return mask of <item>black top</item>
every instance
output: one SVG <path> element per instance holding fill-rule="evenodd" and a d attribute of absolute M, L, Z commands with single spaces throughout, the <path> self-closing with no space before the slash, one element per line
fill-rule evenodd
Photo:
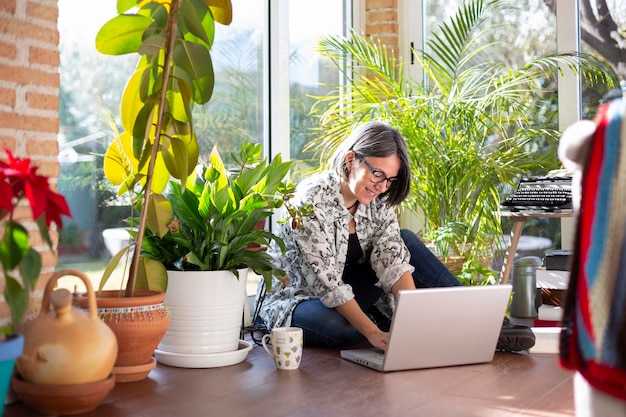
<path fill-rule="evenodd" d="M 363 256 L 363 252 L 359 242 L 358 237 L 356 233 L 349 234 L 349 237 L 347 255 L 346 264 L 354 264 L 358 262 L 361 258 Z"/>

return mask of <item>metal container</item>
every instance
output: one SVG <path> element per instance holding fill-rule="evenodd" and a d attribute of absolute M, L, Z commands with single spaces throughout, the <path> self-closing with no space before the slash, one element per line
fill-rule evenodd
<path fill-rule="evenodd" d="M 516 261 L 513 268 L 512 287 L 513 294 L 510 312 L 512 316 L 524 318 L 535 318 L 538 314 L 538 307 L 536 299 L 537 292 L 536 275 L 537 267 L 542 266 L 542 261 L 539 257 L 529 256 L 520 259 Z"/>

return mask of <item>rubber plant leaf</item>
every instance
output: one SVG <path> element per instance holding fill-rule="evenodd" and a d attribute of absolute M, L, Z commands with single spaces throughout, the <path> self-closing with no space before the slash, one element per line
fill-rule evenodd
<path fill-rule="evenodd" d="M 164 292 L 166 291 L 168 282 L 167 271 L 164 265 L 159 261 L 140 256 L 137 270 L 137 274 L 135 286 L 135 289 L 142 290 L 148 290 Z"/>
<path fill-rule="evenodd" d="M 152 24 L 153 20 L 147 17 L 139 15 L 127 15 L 123 14 L 115 17 L 104 24 L 96 35 L 96 49 L 101 53 L 111 55 L 122 55 L 130 53 L 136 53 L 141 45 L 143 34 L 148 27 Z"/>
<path fill-rule="evenodd" d="M 150 137 L 152 130 L 153 123 L 156 107 L 154 102 L 150 101 L 143 106 L 137 116 L 133 127 L 132 134 L 133 138 L 132 143 L 132 153 L 135 158 L 140 161 L 140 166 L 144 165 L 142 159 L 146 140 L 150 141 Z"/>
<path fill-rule="evenodd" d="M 147 164 L 143 167 L 142 171 L 138 171 L 139 162 L 132 154 L 132 136 L 126 132 L 122 132 L 106 150 L 103 167 L 105 176 L 110 183 L 116 186 L 121 186 L 117 193 L 120 195 L 127 191 L 131 190 L 137 182 L 145 184 L 145 175 L 147 172 Z M 152 190 L 156 193 L 162 193 L 166 186 L 169 179 L 169 174 L 165 168 L 165 164 L 161 155 L 157 155 L 153 175 Z"/>
<path fill-rule="evenodd" d="M 103 166 L 105 176 L 108 181 L 115 186 L 122 184 L 129 177 L 134 175 L 136 169 L 133 166 L 130 156 L 126 147 L 130 147 L 131 137 L 127 132 L 123 132 L 114 139 L 111 145 L 107 148 L 104 159 Z"/>
<path fill-rule="evenodd" d="M 151 34 L 144 39 L 141 45 L 138 49 L 138 53 L 142 55 L 153 55 L 158 53 L 165 48 L 166 40 L 165 35 L 161 32 L 157 32 L 152 34 Z"/>
<path fill-rule="evenodd" d="M 168 199 L 162 195 L 151 193 L 148 200 L 148 215 L 147 220 L 150 230 L 162 238 L 169 231 L 168 227 L 173 218 L 173 211 L 172 206 Z"/>
<path fill-rule="evenodd" d="M 173 177 L 179 179 L 184 180 L 193 168 L 193 165 L 189 166 L 190 158 L 188 154 L 188 145 L 180 139 L 176 137 L 172 137 L 169 141 L 170 146 L 166 149 L 162 147 L 162 153 L 164 162 L 167 168 Z"/>
<path fill-rule="evenodd" d="M 136 70 L 128 80 L 123 92 L 120 105 L 120 114 L 122 127 L 124 131 L 132 132 L 135 121 L 140 111 L 144 105 L 140 95 L 140 89 L 143 77 L 146 72 L 146 68 L 144 67 Z"/>
<path fill-rule="evenodd" d="M 208 5 L 211 11 L 216 22 L 225 25 L 229 25 L 232 21 L 232 5 L 230 0 L 204 0 L 204 3 Z"/>
<path fill-rule="evenodd" d="M 117 253 L 116 253 L 108 263 L 103 273 L 99 284 L 98 291 L 101 292 L 104 288 L 108 280 L 120 262 L 123 256 L 129 252 L 130 248 L 134 246 L 134 243 L 124 247 Z"/>
<path fill-rule="evenodd" d="M 168 101 L 170 115 L 175 120 L 183 124 L 188 125 L 190 121 L 190 116 L 187 111 L 186 107 L 193 104 L 192 102 L 188 101 L 189 95 L 184 93 L 189 92 L 189 88 L 185 88 L 184 83 L 181 85 L 180 81 L 176 79 L 171 79 L 171 86 L 166 93 L 167 103 Z"/>
<path fill-rule="evenodd" d="M 213 44 L 215 28 L 215 22 L 213 17 L 209 10 L 202 0 L 193 0 L 190 2 L 181 3 L 180 12 L 185 26 L 188 32 L 184 33 L 184 39 L 191 42 L 204 44 L 209 50 Z"/>
<path fill-rule="evenodd" d="M 193 83 L 194 101 L 199 104 L 204 104 L 208 102 L 212 96 L 214 85 L 214 73 L 212 61 L 209 51 L 205 46 L 200 44 L 182 41 L 177 41 L 174 49 L 173 58 L 176 65 L 188 73 Z"/>
<path fill-rule="evenodd" d="M 132 8 L 137 6 L 137 0 L 118 0 L 117 3 L 117 14 L 121 14 L 131 9 Z"/>

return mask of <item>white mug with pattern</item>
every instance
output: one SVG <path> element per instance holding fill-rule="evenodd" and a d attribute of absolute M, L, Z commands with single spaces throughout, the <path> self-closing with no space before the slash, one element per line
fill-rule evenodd
<path fill-rule="evenodd" d="M 285 370 L 291 370 L 298 369 L 301 362 L 303 349 L 303 329 L 296 327 L 277 327 L 271 330 L 271 334 L 267 334 L 263 336 L 262 341 L 263 348 L 273 359 L 278 369 Z M 268 341 L 272 345 L 268 346 Z"/>

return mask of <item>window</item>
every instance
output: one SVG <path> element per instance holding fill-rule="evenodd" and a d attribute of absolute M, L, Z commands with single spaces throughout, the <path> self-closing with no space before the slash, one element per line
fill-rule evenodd
<path fill-rule="evenodd" d="M 299 0 L 291 0 L 289 4 L 289 30 L 290 64 L 289 68 L 290 92 L 290 153 L 293 159 L 306 159 L 303 149 L 313 133 L 309 130 L 315 125 L 315 120 L 308 114 L 314 101 L 312 96 L 325 94 L 329 85 L 336 85 L 339 81 L 339 72 L 320 60 L 320 56 L 315 51 L 317 40 L 320 36 L 340 34 L 344 34 L 349 26 L 349 18 L 346 11 L 346 2 L 334 0 L 319 0 L 315 2 L 303 2 Z"/>
<path fill-rule="evenodd" d="M 323 90 L 323 84 L 337 81 L 338 72 L 325 69 L 314 50 L 317 36 L 330 33 L 345 33 L 352 22 L 352 0 L 322 0 L 315 2 L 304 2 L 297 0 L 233 0 L 233 22 L 227 26 L 216 24 L 215 43 L 211 51 L 216 81 L 213 96 L 207 105 L 194 107 L 194 123 L 203 160 L 207 158 L 214 144 L 218 145 L 222 157 L 228 162 L 231 153 L 245 140 L 264 144 L 267 154 L 282 153 L 284 158 L 303 158 L 302 148 L 308 140 L 313 119 L 307 114 L 314 95 Z M 79 0 L 59 0 L 59 19 L 61 59 L 61 84 L 60 141 L 62 168 L 59 189 L 66 196 L 76 218 L 68 221 L 60 239 L 59 254 L 84 252 L 87 256 L 98 257 L 105 253 L 100 232 L 106 228 L 126 226 L 120 219 L 128 217 L 126 208 L 113 208 L 106 202 L 116 194 L 102 175 L 102 157 L 119 124 L 119 103 L 125 83 L 136 66 L 137 57 L 132 55 L 115 57 L 101 55 L 95 49 L 95 36 L 100 27 L 115 15 L 117 0 L 102 0 L 95 5 Z"/>
<path fill-rule="evenodd" d="M 519 10 L 519 14 L 507 14 L 494 19 L 493 25 L 501 25 L 492 35 L 494 39 L 505 42 L 509 47 L 491 52 L 502 59 L 505 64 L 516 67 L 535 58 L 558 52 L 581 51 L 580 34 L 581 28 L 579 3 L 591 2 L 593 7 L 594 0 L 582 0 L 578 1 L 560 0 L 549 2 L 542 0 L 521 0 L 515 3 Z M 564 79 L 559 79 L 557 92 L 552 108 L 548 112 L 553 127 L 562 130 L 580 118 L 592 118 L 599 98 L 607 88 L 593 89 L 581 83 L 578 77 L 567 73 Z M 404 4 L 405 9 L 404 14 L 413 16 L 410 22 L 423 22 L 423 26 L 417 25 L 405 25 L 403 33 L 404 38 L 401 43 L 408 52 L 408 45 L 413 45 L 418 49 L 425 49 L 424 41 L 437 27 L 439 22 L 449 17 L 463 1 L 459 0 L 407 0 Z M 573 241 L 572 230 L 572 221 L 568 219 L 547 221 L 540 219 L 535 225 L 529 224 L 525 229 L 525 233 L 547 236 L 552 240 L 555 247 L 568 248 Z M 608 2 L 612 15 L 617 22 L 623 21 L 626 9 L 615 2 Z M 417 62 L 408 69 L 412 76 L 420 78 Z M 584 45 L 583 51 L 594 52 Z M 505 230 L 511 226 L 505 224 Z"/>

